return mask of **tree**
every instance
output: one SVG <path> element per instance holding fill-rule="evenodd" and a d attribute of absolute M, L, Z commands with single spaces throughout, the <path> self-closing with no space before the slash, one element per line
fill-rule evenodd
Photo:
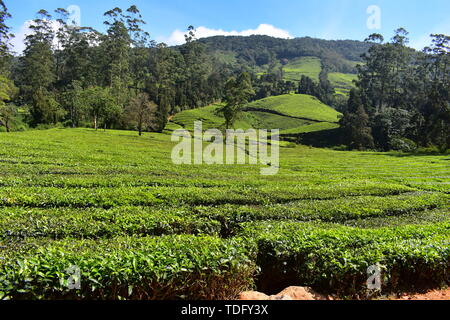
<path fill-rule="evenodd" d="M 195 36 L 195 29 L 192 25 L 188 27 L 188 32 L 185 36 L 186 43 L 180 50 L 184 60 L 184 72 L 185 76 L 181 84 L 184 97 L 182 102 L 186 105 L 181 107 L 195 108 L 200 107 L 212 102 L 207 94 L 209 86 L 207 82 L 210 71 L 210 65 L 208 62 L 208 58 L 205 52 L 206 49 L 204 45 L 197 40 Z"/>
<path fill-rule="evenodd" d="M 450 37 L 443 35 L 432 35 L 432 46 L 427 48 L 421 53 L 407 47 L 408 41 L 408 32 L 402 28 L 398 28 L 389 43 L 383 43 L 383 37 L 374 33 L 366 40 L 373 44 L 367 54 L 363 55 L 364 65 L 358 66 L 359 72 L 357 84 L 364 108 L 368 111 L 369 121 L 375 143 L 378 149 L 387 150 L 395 148 L 404 143 L 411 145 L 410 138 L 419 146 L 437 145 L 444 149 L 448 148 L 450 132 L 450 72 Z"/>
<path fill-rule="evenodd" d="M 433 144 L 437 145 L 443 150 L 450 148 L 450 36 L 439 34 L 432 34 L 432 46 L 424 49 L 427 59 L 427 63 L 425 69 L 426 74 L 430 75 L 430 80 L 426 88 L 428 92 L 428 94 L 420 107 L 420 110 L 424 120 L 423 131 L 421 135 L 423 145 Z"/>
<path fill-rule="evenodd" d="M 310 78 L 306 76 L 302 75 L 301 79 L 300 79 L 298 91 L 299 94 L 303 94 L 315 96 L 317 95 L 317 88 L 313 80 Z"/>
<path fill-rule="evenodd" d="M 369 124 L 369 117 L 365 110 L 359 93 L 354 89 L 352 89 L 349 97 L 347 109 L 343 117 L 340 121 L 340 124 L 344 133 L 344 137 L 346 144 L 355 149 L 362 150 L 375 147 Z"/>
<path fill-rule="evenodd" d="M 155 101 L 157 105 L 157 109 L 154 129 L 158 132 L 162 132 L 167 124 L 170 113 L 177 103 L 177 85 L 184 81 L 183 72 L 183 59 L 181 55 L 167 47 L 165 44 L 158 44 L 156 48 L 152 51 L 152 55 L 150 61 L 150 76 L 148 80 L 147 87 L 151 100 Z"/>
<path fill-rule="evenodd" d="M 236 120 L 239 113 L 244 105 L 247 104 L 251 96 L 255 94 L 252 86 L 251 79 L 249 73 L 244 72 L 239 75 L 237 79 L 233 78 L 229 79 L 225 87 L 225 105 L 218 110 L 219 113 L 223 114 L 225 121 L 225 128 L 230 129 L 234 124 Z"/>
<path fill-rule="evenodd" d="M 142 134 L 143 130 L 150 127 L 151 129 L 155 124 L 157 107 L 155 103 L 149 99 L 149 95 L 146 93 L 140 93 L 132 99 L 126 111 L 129 118 L 135 125 L 137 129 L 140 137 Z"/>
<path fill-rule="evenodd" d="M 108 26 L 107 34 L 104 38 L 102 45 L 103 54 L 106 59 L 105 64 L 105 69 L 106 73 L 105 84 L 109 87 L 113 89 L 112 92 L 118 106 L 124 107 L 130 96 L 128 89 L 131 83 L 130 66 L 130 54 L 132 41 L 129 34 L 129 31 L 126 25 L 127 16 L 123 14 L 122 9 L 116 7 L 112 10 L 108 11 L 103 15 L 107 18 L 104 24 Z"/>
<path fill-rule="evenodd" d="M 83 96 L 84 104 L 88 105 L 89 107 L 88 111 L 93 121 L 93 126 L 96 131 L 102 121 L 104 126 L 106 129 L 107 124 L 119 115 L 121 110 L 113 96 L 112 96 L 109 88 L 95 87 L 91 87 L 83 91 Z"/>
<path fill-rule="evenodd" d="M 8 104 L 17 93 L 17 89 L 14 85 L 12 81 L 11 81 L 5 77 L 0 75 L 0 125 L 4 125 L 7 132 L 10 132 L 12 119 L 13 120 L 17 113 L 17 106 L 10 104 Z"/>
<path fill-rule="evenodd" d="M 9 13 L 7 8 L 3 0 L 0 0 L 0 73 L 4 73 L 6 66 L 10 56 L 10 47 L 9 40 L 14 36 L 10 32 L 10 27 L 6 25 L 6 20 L 12 17 L 10 13 Z"/>
<path fill-rule="evenodd" d="M 149 76 L 150 70 L 149 71 L 150 48 L 154 47 L 156 43 L 150 40 L 150 36 L 149 33 L 144 31 L 143 27 L 146 23 L 143 19 L 138 8 L 134 5 L 127 9 L 127 14 L 126 19 L 127 27 L 132 46 L 130 53 L 130 69 L 133 86 L 137 93 L 145 87 L 145 83 Z"/>
<path fill-rule="evenodd" d="M 68 113 L 71 126 L 75 128 L 79 125 L 81 119 L 85 116 L 87 111 L 89 108 L 89 100 L 85 99 L 85 95 L 82 87 L 79 81 L 74 80 L 68 88 L 62 94 L 62 98 L 61 98 L 63 106 Z"/>
<path fill-rule="evenodd" d="M 64 90 L 64 88 L 72 85 L 73 81 L 78 81 L 83 88 L 94 85 L 100 84 L 99 79 L 104 72 L 101 69 L 101 59 L 98 52 L 100 48 L 96 45 L 100 40 L 100 34 L 92 28 L 73 25 L 68 21 L 69 17 L 69 13 L 64 9 L 59 8 L 55 12 L 60 16 L 57 20 L 59 27 L 56 33 L 57 43 L 58 45 L 55 51 L 56 70 L 57 78 L 57 88 Z"/>
<path fill-rule="evenodd" d="M 51 16 L 46 10 L 39 10 L 37 17 L 32 23 L 30 28 L 33 32 L 27 36 L 25 40 L 26 46 L 23 57 L 21 59 L 22 66 L 20 84 L 21 82 L 21 89 L 27 102 L 31 103 L 32 126 L 41 123 L 51 123 L 57 121 L 60 114 L 56 101 L 52 92 L 54 83 L 56 79 L 54 61 L 52 49 L 52 44 L 54 36 L 51 21 Z"/>

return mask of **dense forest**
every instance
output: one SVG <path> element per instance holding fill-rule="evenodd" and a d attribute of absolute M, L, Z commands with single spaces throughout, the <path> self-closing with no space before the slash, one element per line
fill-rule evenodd
<path fill-rule="evenodd" d="M 347 144 L 355 148 L 361 149 L 365 148 L 387 150 L 392 149 L 410 151 L 419 146 L 439 146 L 443 152 L 450 147 L 450 37 L 442 34 L 432 35 L 432 45 L 419 52 L 413 50 L 407 47 L 408 41 L 408 33 L 405 29 L 401 28 L 396 31 L 394 36 L 390 42 L 384 43 L 383 37 L 378 34 L 372 34 L 366 41 L 374 44 L 362 57 L 364 63 L 358 66 L 358 79 L 356 83 L 357 88 L 351 92 L 347 107 L 341 122 Z"/>
<path fill-rule="evenodd" d="M 361 55 L 367 52 L 371 45 L 370 43 L 358 41 L 348 40 L 331 41 L 327 40 L 316 39 L 308 37 L 291 39 L 281 39 L 268 36 L 251 36 L 247 37 L 235 36 L 217 36 L 209 38 L 201 39 L 198 41 L 205 44 L 209 53 L 222 52 L 232 52 L 236 54 L 239 61 L 243 64 L 247 64 L 259 66 L 272 64 L 274 60 L 279 60 L 284 63 L 291 59 L 304 56 L 312 56 L 319 57 L 330 72 L 356 73 L 355 65 L 349 62 L 356 61 L 361 61 Z"/>
<path fill-rule="evenodd" d="M 450 100 L 450 55 L 449 36 L 433 35 L 431 46 L 420 52 L 408 48 L 407 32 L 402 29 L 397 30 L 391 42 L 384 43 L 381 35 L 371 35 L 365 42 L 353 41 L 328 41 L 309 38 L 279 39 L 263 36 L 237 37 L 215 37 L 197 40 L 194 27 L 188 27 L 185 45 L 173 47 L 153 41 L 144 28 L 145 23 L 138 8 L 134 5 L 125 10 L 114 8 L 104 14 L 105 34 L 88 27 L 75 26 L 69 19 L 69 12 L 60 8 L 51 13 L 40 9 L 30 27 L 32 31 L 25 39 L 26 48 L 20 56 L 14 55 L 9 41 L 13 37 L 7 24 L 10 15 L 4 2 L 0 0 L 0 130 L 13 131 L 54 126 L 108 128 L 161 132 L 171 116 L 183 110 L 197 108 L 221 101 L 225 104 L 221 109 L 226 127 L 230 127 L 237 116 L 240 108 L 249 101 L 293 92 L 313 95 L 323 102 L 343 112 L 341 123 L 343 143 L 358 149 L 394 149 L 407 150 L 419 146 L 435 145 L 445 150 L 449 146 Z M 283 79 L 283 66 L 291 59 L 304 56 L 320 57 L 322 68 L 318 82 L 305 76 L 297 83 Z M 358 73 L 358 78 L 348 100 L 337 99 L 328 77 L 328 72 Z M 264 72 L 257 72 L 264 65 Z"/>

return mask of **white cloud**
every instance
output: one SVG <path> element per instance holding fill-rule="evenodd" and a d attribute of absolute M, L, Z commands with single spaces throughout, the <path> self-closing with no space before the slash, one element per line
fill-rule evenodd
<path fill-rule="evenodd" d="M 272 25 L 268 24 L 261 24 L 255 29 L 251 29 L 240 31 L 225 31 L 221 29 L 212 29 L 202 26 L 197 28 L 195 34 L 198 39 L 203 38 L 220 35 L 225 36 L 241 36 L 262 35 L 266 35 L 278 38 L 293 38 L 287 30 L 277 28 Z M 170 35 L 171 36 L 162 41 L 170 45 L 179 45 L 185 43 L 185 31 L 176 30 Z"/>
<path fill-rule="evenodd" d="M 12 51 L 20 55 L 24 50 L 26 46 L 25 45 L 25 40 L 26 36 L 32 33 L 32 30 L 29 28 L 32 23 L 32 20 L 28 20 L 23 23 L 21 27 L 14 31 L 13 32 L 15 36 L 11 41 L 11 43 L 13 46 Z M 54 31 L 56 32 L 60 26 L 59 22 L 55 21 L 56 20 L 51 20 L 51 24 Z M 54 46 L 58 43 L 56 39 L 54 39 Z"/>
<path fill-rule="evenodd" d="M 15 36 L 11 41 L 11 43 L 13 46 L 12 50 L 17 53 L 21 54 L 25 48 L 25 46 L 24 41 L 27 35 L 31 33 L 29 26 L 30 26 L 32 21 L 28 20 L 23 23 L 21 27 L 13 32 Z"/>

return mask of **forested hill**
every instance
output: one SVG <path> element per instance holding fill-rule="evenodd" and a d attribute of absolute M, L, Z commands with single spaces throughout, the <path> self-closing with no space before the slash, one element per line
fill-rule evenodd
<path fill-rule="evenodd" d="M 246 37 L 240 36 L 218 36 L 201 39 L 198 41 L 206 45 L 206 50 L 210 53 L 214 53 L 223 57 L 226 62 L 233 63 L 247 64 L 260 67 L 271 63 L 274 59 L 279 61 L 284 64 L 291 60 L 301 57 L 311 56 L 320 58 L 330 72 L 355 73 L 355 62 L 361 61 L 361 55 L 366 52 L 370 48 L 371 44 L 364 42 L 352 40 L 324 40 L 307 37 L 291 39 L 274 38 L 269 36 L 254 35 Z"/>

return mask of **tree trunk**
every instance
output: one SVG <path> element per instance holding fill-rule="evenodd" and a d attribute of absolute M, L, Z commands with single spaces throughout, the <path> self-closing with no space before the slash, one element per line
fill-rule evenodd
<path fill-rule="evenodd" d="M 94 129 L 97 130 L 98 129 L 97 124 L 97 117 L 98 116 L 94 115 Z"/>

